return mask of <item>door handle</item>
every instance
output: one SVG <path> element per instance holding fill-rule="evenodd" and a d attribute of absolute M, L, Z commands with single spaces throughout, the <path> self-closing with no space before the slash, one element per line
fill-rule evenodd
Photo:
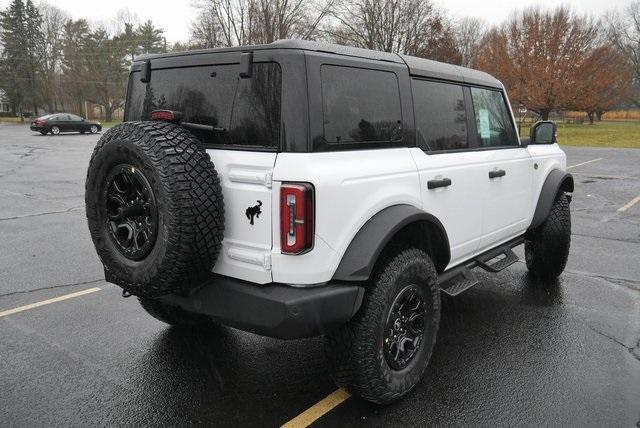
<path fill-rule="evenodd" d="M 447 178 L 444 178 L 440 179 L 428 180 L 427 185 L 428 189 L 433 189 L 443 187 L 447 187 L 451 185 L 452 183 L 451 179 Z"/>
<path fill-rule="evenodd" d="M 505 176 L 506 174 L 505 170 L 499 169 L 501 170 L 495 170 L 489 171 L 489 178 L 491 179 Z"/>

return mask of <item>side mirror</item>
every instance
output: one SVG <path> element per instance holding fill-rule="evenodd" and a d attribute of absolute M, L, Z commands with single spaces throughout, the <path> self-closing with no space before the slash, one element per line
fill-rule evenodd
<path fill-rule="evenodd" d="M 531 128 L 530 133 L 530 144 L 553 144 L 557 142 L 557 127 L 555 123 L 551 121 L 539 121 L 534 124 Z"/>

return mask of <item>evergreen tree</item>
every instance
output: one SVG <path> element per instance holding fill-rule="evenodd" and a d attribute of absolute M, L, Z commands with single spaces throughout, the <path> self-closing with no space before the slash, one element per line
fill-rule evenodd
<path fill-rule="evenodd" d="M 132 23 L 125 23 L 124 25 L 125 27 L 122 33 L 120 34 L 119 39 L 124 46 L 128 56 L 130 56 L 131 62 L 133 62 L 135 55 L 140 54 L 140 49 L 137 38 L 138 36 L 136 32 Z"/>
<path fill-rule="evenodd" d="M 5 11 L 0 12 L 0 43 L 4 48 L 1 56 L 4 89 L 11 102 L 14 112 L 24 110 L 27 105 L 31 107 L 34 113 L 38 114 L 40 72 L 40 61 L 37 52 L 44 39 L 41 29 L 42 19 L 37 9 L 30 0 L 25 3 L 21 0 L 14 0 Z"/>
<path fill-rule="evenodd" d="M 0 43 L 3 47 L 2 55 L 0 58 L 0 71 L 3 77 L 2 84 L 2 88 L 10 101 L 14 113 L 21 111 L 27 95 L 26 94 L 28 84 L 25 80 L 25 69 L 27 64 L 25 55 L 24 42 L 27 36 L 25 25 L 25 7 L 22 0 L 14 0 L 5 11 L 0 12 Z"/>
<path fill-rule="evenodd" d="M 155 27 L 151 20 L 149 20 L 136 28 L 136 38 L 141 52 L 146 54 L 151 53 L 159 53 L 166 52 L 166 43 L 163 35 L 164 31 Z"/>

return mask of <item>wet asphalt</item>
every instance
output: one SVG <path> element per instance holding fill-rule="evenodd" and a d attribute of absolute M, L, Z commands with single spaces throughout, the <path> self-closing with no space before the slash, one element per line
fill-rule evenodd
<path fill-rule="evenodd" d="M 101 291 L 0 318 L 0 426 L 155 426 L 160 425 L 279 426 L 337 389 L 328 378 L 320 338 L 292 341 L 270 339 L 224 327 L 195 332 L 168 327 L 144 313 L 135 299 L 122 299 L 118 288 L 104 282 L 101 266 L 91 244 L 84 215 L 84 179 L 90 155 L 98 136 L 82 135 L 40 136 L 19 125 L 0 125 L 0 311 L 97 286 Z M 640 203 L 623 212 L 617 210 L 640 194 L 640 150 L 565 147 L 569 165 L 600 159 L 571 169 L 577 182 L 572 207 L 572 247 L 567 269 L 557 282 L 543 283 L 530 279 L 521 261 L 497 275 L 479 273 L 482 284 L 455 298 L 443 298 L 443 315 L 438 340 L 425 379 L 402 401 L 382 408 L 351 398 L 318 420 L 315 426 L 425 426 L 432 425 L 515 426 L 640 426 Z"/>

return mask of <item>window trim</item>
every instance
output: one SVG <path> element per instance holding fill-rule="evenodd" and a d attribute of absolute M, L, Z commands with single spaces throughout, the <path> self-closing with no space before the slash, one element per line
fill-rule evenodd
<path fill-rule="evenodd" d="M 351 150 L 357 150 L 383 148 L 406 147 L 405 132 L 407 126 L 402 106 L 402 101 L 400 81 L 400 76 L 394 71 L 368 67 L 339 64 L 329 62 L 321 63 L 319 68 L 320 82 L 320 104 L 323 122 L 322 127 L 322 132 L 320 144 L 328 147 L 322 151 Z M 391 74 L 395 77 L 397 90 L 399 110 L 400 110 L 400 119 L 402 127 L 402 133 L 400 138 L 396 140 L 357 141 L 339 142 L 331 142 L 325 139 L 325 124 L 324 126 L 325 111 L 324 92 L 322 74 L 322 68 L 326 66 L 333 67 L 355 69 L 360 70 L 381 72 Z M 317 143 L 315 141 L 312 146 L 317 147 Z"/>
<path fill-rule="evenodd" d="M 467 83 L 454 80 L 427 77 L 418 75 L 409 75 L 410 81 L 419 80 L 452 84 L 460 86 L 463 88 L 465 103 L 465 110 L 467 117 L 467 129 L 468 139 L 470 136 L 476 141 L 469 141 L 469 148 L 465 149 L 435 150 L 425 150 L 425 148 L 418 146 L 426 155 L 435 155 L 453 153 L 475 152 L 479 151 L 494 150 L 517 149 L 527 148 L 527 144 L 523 144 L 516 129 L 512 112 L 506 96 L 505 90 L 493 87 Z M 514 131 L 518 141 L 518 145 L 506 146 L 484 147 L 480 147 L 480 141 L 477 129 L 475 111 L 471 94 L 471 88 L 475 88 L 489 90 L 499 92 L 508 111 L 509 120 Z M 415 100 L 413 100 L 413 111 L 415 116 Z M 417 134 L 417 126 L 415 126 L 416 141 L 418 141 Z M 412 97 L 413 95 L 413 86 L 412 88 Z"/>

